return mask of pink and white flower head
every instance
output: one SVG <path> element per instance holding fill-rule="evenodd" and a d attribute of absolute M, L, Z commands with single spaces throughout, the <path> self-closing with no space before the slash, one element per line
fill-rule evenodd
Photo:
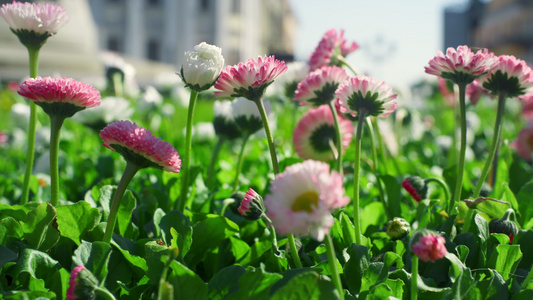
<path fill-rule="evenodd" d="M 330 108 L 326 105 L 322 105 L 317 108 L 311 108 L 301 119 L 295 129 L 293 137 L 293 145 L 299 157 L 306 159 L 312 159 L 322 161 L 330 161 L 336 159 L 332 149 L 336 144 L 336 135 L 334 118 Z M 352 122 L 344 118 L 340 118 L 339 123 L 342 139 L 342 151 L 349 147 L 353 135 L 354 129 Z"/>
<path fill-rule="evenodd" d="M 215 95 L 228 98 L 237 97 L 244 97 L 249 100 L 256 101 L 262 97 L 267 87 L 280 75 L 284 73 L 287 69 L 284 61 L 276 60 L 274 56 L 258 57 L 258 60 L 249 59 L 244 63 L 232 66 L 227 66 L 222 72 L 214 87 L 216 88 Z"/>
<path fill-rule="evenodd" d="M 466 84 L 470 83 L 476 78 L 478 78 L 490 71 L 496 62 L 495 56 L 486 49 L 479 50 L 475 53 L 467 46 L 459 46 L 457 50 L 451 47 L 447 49 L 445 56 L 440 50 L 434 58 L 429 61 L 429 66 L 425 66 L 425 72 L 434 75 L 448 79 L 457 84 Z"/>
<path fill-rule="evenodd" d="M 394 100 L 396 99 L 397 95 L 393 93 L 392 88 L 382 81 L 363 75 L 357 75 L 359 76 L 349 78 L 342 83 L 340 85 L 336 91 L 341 107 L 341 111 L 344 113 L 349 113 L 353 116 L 357 116 L 364 112 L 366 116 L 375 116 L 386 117 L 391 113 L 396 110 L 397 104 Z"/>
<path fill-rule="evenodd" d="M 37 105 L 41 106 L 46 113 L 50 115 L 56 115 L 64 117 L 70 117 L 80 110 L 87 108 L 99 106 L 101 97 L 99 91 L 90 85 L 71 78 L 46 77 L 44 78 L 38 76 L 35 78 L 31 78 L 24 81 L 19 87 L 18 94 L 36 102 Z"/>
<path fill-rule="evenodd" d="M 275 81 L 274 81 L 265 94 L 266 97 L 271 97 L 275 96 L 284 95 L 288 100 L 292 100 L 293 97 L 299 83 L 306 78 L 309 73 L 309 66 L 307 62 L 299 61 L 294 61 L 286 64 L 287 70 L 284 74 Z"/>
<path fill-rule="evenodd" d="M 239 205 L 238 210 L 239 214 L 247 219 L 252 220 L 256 220 L 260 219 L 263 215 L 265 210 L 263 202 L 263 198 L 258 194 L 251 188 L 247 192 Z"/>
<path fill-rule="evenodd" d="M 181 166 L 181 160 L 177 151 L 167 142 L 153 136 L 149 130 L 138 126 L 136 124 L 126 120 L 120 120 L 108 125 L 100 132 L 100 136 L 104 142 L 104 146 L 119 153 L 130 163 L 132 163 L 141 168 L 151 167 L 161 169 L 170 172 L 179 173 Z"/>
<path fill-rule="evenodd" d="M 99 282 L 97 278 L 87 269 L 82 265 L 78 265 L 71 271 L 69 283 L 69 287 L 66 294 L 66 300 L 85 299 L 92 299 L 96 298 L 96 294 L 95 290 L 99 288 Z"/>
<path fill-rule="evenodd" d="M 417 243 L 413 244 L 412 247 L 413 252 L 424 262 L 434 262 L 439 259 L 443 258 L 448 252 L 445 246 L 445 241 L 444 237 L 429 231 L 425 231 L 417 236 L 419 236 Z"/>
<path fill-rule="evenodd" d="M 489 73 L 481 79 L 484 88 L 490 91 L 492 94 L 497 95 L 503 92 L 508 97 L 516 97 L 525 94 L 527 89 L 533 87 L 533 70 L 527 65 L 525 61 L 515 58 L 517 57 L 506 55 L 502 55 L 497 58 L 497 64 L 491 69 Z"/>
<path fill-rule="evenodd" d="M 533 158 L 533 121 L 528 121 L 526 127 L 521 130 L 516 140 L 512 143 L 512 147 L 516 149 L 517 153 L 523 158 L 528 161 L 531 161 Z"/>
<path fill-rule="evenodd" d="M 341 83 L 348 78 L 348 76 L 343 68 L 335 66 L 325 66 L 310 73 L 303 81 L 299 83 L 295 92 L 293 100 L 299 102 L 301 106 L 310 104 L 317 107 L 323 104 L 331 103 L 336 97 L 335 92 Z"/>
<path fill-rule="evenodd" d="M 348 204 L 350 200 L 345 195 L 342 177 L 336 172 L 330 173 L 329 165 L 325 163 L 311 160 L 307 160 L 302 163 L 295 164 L 288 167 L 271 182 L 270 192 L 265 198 L 265 205 L 267 209 L 267 216 L 271 219 L 272 223 L 280 233 L 302 235 L 309 233 L 318 241 L 322 241 L 324 237 L 329 231 L 334 222 L 330 210 L 339 208 Z"/>
<path fill-rule="evenodd" d="M 220 74 L 224 65 L 224 59 L 222 55 L 222 51 L 219 47 L 202 42 L 194 47 L 194 50 L 185 52 L 184 59 L 180 72 L 181 77 L 187 87 L 198 92 L 209 89 L 210 87 L 214 85 Z"/>
<path fill-rule="evenodd" d="M 54 34 L 69 21 L 69 17 L 66 11 L 59 5 L 47 3 L 42 4 L 38 3 L 22 3 L 14 0 L 11 4 L 3 4 L 0 10 L 0 14 L 6 21 L 9 25 L 12 31 L 18 36 L 20 41 L 26 46 L 39 48 L 43 45 L 47 38 Z"/>
<path fill-rule="evenodd" d="M 533 122 L 533 92 L 531 92 L 519 97 L 520 100 L 522 105 L 522 115 L 527 121 L 532 120 Z"/>
<path fill-rule="evenodd" d="M 335 29 L 329 29 L 322 38 L 312 54 L 309 61 L 310 69 L 312 71 L 321 67 L 334 65 L 341 66 L 341 60 L 350 53 L 359 48 L 356 42 L 348 43 L 344 38 L 344 30 L 340 30 L 339 34 Z"/>

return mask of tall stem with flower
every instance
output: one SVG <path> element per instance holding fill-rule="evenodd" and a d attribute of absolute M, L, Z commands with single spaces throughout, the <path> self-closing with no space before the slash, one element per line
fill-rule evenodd
<path fill-rule="evenodd" d="M 354 194 L 353 201 L 355 233 L 354 239 L 357 244 L 361 244 L 361 237 L 359 208 L 359 200 L 360 158 L 362 129 L 366 116 L 377 116 L 386 117 L 398 107 L 394 100 L 397 96 L 386 83 L 364 75 L 360 75 L 346 80 L 339 86 L 336 92 L 341 106 L 341 111 L 348 113 L 358 117 L 358 122 L 356 131 L 355 142 L 354 175 Z"/>
<path fill-rule="evenodd" d="M 482 186 L 486 179 L 491 167 L 494 167 L 493 162 L 497 161 L 496 152 L 498 154 L 502 131 L 502 121 L 505 109 L 505 102 L 507 97 L 517 97 L 525 94 L 527 89 L 533 86 L 533 70 L 523 61 L 515 58 L 514 56 L 502 55 L 497 58 L 497 63 L 486 76 L 480 79 L 484 88 L 498 97 L 498 103 L 497 114 L 494 127 L 493 140 L 489 153 L 482 171 L 476 185 L 473 196 L 474 200 L 480 196 Z M 469 209 L 465 219 L 463 229 L 464 233 L 470 230 L 471 222 L 476 209 Z"/>
<path fill-rule="evenodd" d="M 460 122 L 461 129 L 460 148 L 455 189 L 448 207 L 448 214 L 451 214 L 455 206 L 455 203 L 459 201 L 462 192 L 464 168 L 464 161 L 466 149 L 466 105 L 465 101 L 466 87 L 476 79 L 486 74 L 496 63 L 496 59 L 492 53 L 488 53 L 486 49 L 474 53 L 466 46 L 460 46 L 456 49 L 449 47 L 445 55 L 439 51 L 435 57 L 429 61 L 429 66 L 425 67 L 425 72 L 434 75 L 450 80 L 459 86 Z"/>
<path fill-rule="evenodd" d="M 117 214 L 120 207 L 120 203 L 128 185 L 137 172 L 141 169 L 149 167 L 160 169 L 170 172 L 177 173 L 180 171 L 181 163 L 178 152 L 169 143 L 155 137 L 148 130 L 128 121 L 117 121 L 108 125 L 100 132 L 100 136 L 104 142 L 104 146 L 122 155 L 127 163 L 126 168 L 114 195 L 104 236 L 103 241 L 107 243 L 111 241 L 117 218 Z"/>
<path fill-rule="evenodd" d="M 185 152 L 183 158 L 183 172 L 181 183 L 180 195 L 177 203 L 177 207 L 180 211 L 184 212 L 188 199 L 188 194 L 192 145 L 192 122 L 194 114 L 194 110 L 198 96 L 200 92 L 208 89 L 215 84 L 224 65 L 224 59 L 222 56 L 220 48 L 203 42 L 194 47 L 194 51 L 187 51 L 184 56 L 184 62 L 180 71 L 181 78 L 187 87 L 191 90 L 187 120 L 185 144 Z"/>
<path fill-rule="evenodd" d="M 46 43 L 47 39 L 68 22 L 69 16 L 61 6 L 48 3 L 43 4 L 35 3 L 22 3 L 15 1 L 10 4 L 3 4 L 0 10 L 0 14 L 6 21 L 9 25 L 12 32 L 18 37 L 20 42 L 26 47 L 29 55 L 29 69 L 31 78 L 36 78 L 38 74 L 39 54 L 41 47 Z M 27 204 L 29 197 L 29 185 L 33 167 L 35 146 L 35 138 L 37 119 L 37 112 L 35 102 L 30 102 L 30 118 L 28 132 L 28 148 L 26 154 L 26 166 L 23 183 L 21 204 Z"/>
<path fill-rule="evenodd" d="M 89 85 L 70 78 L 44 78 L 38 77 L 34 79 L 30 78 L 20 85 L 18 93 L 40 106 L 49 115 L 51 123 L 50 148 L 51 197 L 50 201 L 53 206 L 57 206 L 59 202 L 59 175 L 58 164 L 59 142 L 60 131 L 65 118 L 71 117 L 77 112 L 86 108 L 99 106 L 101 97 L 99 91 Z"/>

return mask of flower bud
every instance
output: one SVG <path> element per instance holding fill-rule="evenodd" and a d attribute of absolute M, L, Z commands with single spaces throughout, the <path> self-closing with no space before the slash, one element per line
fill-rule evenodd
<path fill-rule="evenodd" d="M 401 239 L 407 235 L 408 235 L 411 230 L 410 224 L 405 219 L 401 218 L 393 218 L 395 219 L 389 221 L 387 227 L 387 233 L 389 237 L 393 240 L 396 240 Z"/>
<path fill-rule="evenodd" d="M 183 64 L 180 73 L 181 77 L 184 82 L 186 87 L 198 92 L 209 89 L 210 87 L 214 85 L 221 73 L 224 63 L 224 59 L 221 53 L 221 48 L 203 42 L 195 46 L 193 51 L 187 51 L 185 54 Z"/>
<path fill-rule="evenodd" d="M 96 293 L 95 291 L 98 287 L 99 283 L 92 273 L 88 270 L 82 265 L 78 265 L 72 270 L 66 297 L 67 300 L 80 299 L 96 299 Z"/>
<path fill-rule="evenodd" d="M 256 220 L 260 219 L 264 212 L 263 198 L 252 189 L 250 188 L 242 200 L 238 208 L 238 213 L 248 220 Z"/>
<path fill-rule="evenodd" d="M 413 236 L 411 243 L 414 241 L 418 241 L 414 244 L 412 244 L 412 250 L 422 261 L 427 262 L 434 262 L 439 259 L 443 258 L 448 252 L 445 246 L 445 238 L 436 233 L 428 230 L 424 230 Z"/>
<path fill-rule="evenodd" d="M 427 196 L 428 190 L 427 186 L 426 181 L 421 178 L 417 176 L 413 176 L 406 179 L 402 182 L 402 185 L 407 192 L 418 202 L 428 197 Z"/>
<path fill-rule="evenodd" d="M 510 242 L 512 242 L 514 237 L 519 233 L 519 229 L 515 222 L 509 220 L 509 216 L 515 212 L 510 208 L 501 219 L 494 219 L 490 221 L 489 226 L 489 233 L 501 233 L 505 234 L 509 236 Z"/>

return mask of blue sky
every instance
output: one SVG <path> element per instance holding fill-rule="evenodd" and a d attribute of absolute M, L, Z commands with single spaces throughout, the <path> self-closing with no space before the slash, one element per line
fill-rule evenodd
<path fill-rule="evenodd" d="M 408 85 L 424 78 L 432 78 L 424 73 L 424 67 L 435 55 L 438 50 L 443 50 L 443 16 L 445 7 L 456 4 L 464 4 L 467 0 L 289 0 L 298 23 L 298 27 L 295 42 L 295 55 L 297 60 L 307 60 L 323 35 L 330 28 L 345 29 L 345 38 L 349 41 L 356 41 L 361 47 L 346 58 L 358 71 L 385 81 L 392 85 Z"/>

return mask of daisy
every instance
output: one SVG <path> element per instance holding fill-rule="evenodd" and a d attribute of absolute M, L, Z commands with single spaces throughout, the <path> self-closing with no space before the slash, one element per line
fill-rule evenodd
<path fill-rule="evenodd" d="M 336 141 L 335 124 L 332 113 L 327 105 L 323 105 L 316 108 L 311 108 L 302 118 L 295 129 L 293 137 L 293 144 L 299 157 L 306 159 L 311 159 L 323 161 L 328 161 L 332 160 L 336 157 L 332 151 L 332 145 L 336 152 Z M 351 141 L 354 130 L 351 121 L 344 119 L 340 119 L 339 122 L 341 128 L 342 146 L 343 151 L 348 148 Z"/>
<path fill-rule="evenodd" d="M 268 211 L 267 216 L 271 219 L 273 224 L 280 233 L 302 235 L 309 233 L 318 241 L 322 241 L 332 225 L 334 221 L 331 215 L 331 210 L 346 206 L 349 202 L 349 198 L 344 195 L 342 177 L 335 171 L 331 173 L 329 167 L 326 163 L 308 160 L 288 167 L 271 182 L 270 192 L 265 198 L 265 205 Z"/>
<path fill-rule="evenodd" d="M 317 107 L 323 104 L 327 104 L 331 102 L 336 98 L 335 91 L 342 82 L 348 78 L 348 76 L 343 68 L 335 66 L 325 66 L 310 73 L 303 81 L 299 83 L 295 92 L 293 100 L 298 102 L 302 105 L 312 105 Z"/>
<path fill-rule="evenodd" d="M 322 38 L 312 54 L 309 61 L 310 69 L 312 71 L 321 67 L 334 65 L 341 66 L 344 59 L 348 54 L 359 48 L 356 42 L 348 43 L 344 38 L 344 31 L 340 30 L 339 34 L 335 29 L 329 29 Z"/>

